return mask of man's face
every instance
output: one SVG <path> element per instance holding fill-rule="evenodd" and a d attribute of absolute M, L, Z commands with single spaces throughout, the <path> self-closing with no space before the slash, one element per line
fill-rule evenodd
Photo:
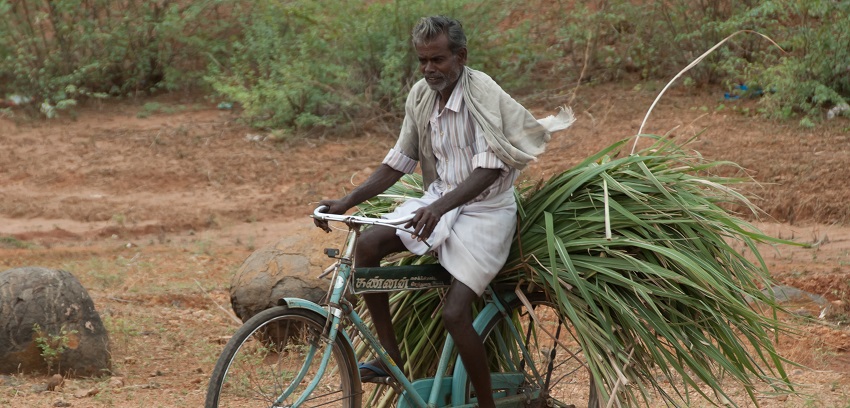
<path fill-rule="evenodd" d="M 466 48 L 459 50 L 457 54 L 452 54 L 449 47 L 449 39 L 443 34 L 426 44 L 415 46 L 418 57 L 420 70 L 430 88 L 443 94 L 450 95 L 461 73 L 466 60 Z"/>

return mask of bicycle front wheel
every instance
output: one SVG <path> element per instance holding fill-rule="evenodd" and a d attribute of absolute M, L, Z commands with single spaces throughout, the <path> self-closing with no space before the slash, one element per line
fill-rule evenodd
<path fill-rule="evenodd" d="M 521 394 L 537 396 L 526 401 L 525 407 L 598 407 L 598 401 L 586 364 L 586 358 L 573 326 L 559 314 L 556 304 L 547 299 L 543 293 L 532 293 L 527 295 L 530 309 L 517 299 L 508 304 L 509 319 L 498 313 L 488 322 L 482 333 L 492 375 L 494 392 L 498 398 Z M 528 351 L 527 355 L 523 354 L 512 332 L 514 327 Z M 467 385 L 467 402 L 475 401 L 475 396 L 472 387 Z"/>
<path fill-rule="evenodd" d="M 302 397 L 308 385 L 317 375 L 326 347 L 333 346 L 330 359 L 323 375 L 311 394 L 304 398 L 301 407 L 323 407 L 360 408 L 362 392 L 353 352 L 340 333 L 333 344 L 329 344 L 325 331 L 326 319 L 313 311 L 302 309 L 290 309 L 281 306 L 265 310 L 248 320 L 229 341 L 217 362 L 209 383 L 205 408 L 250 407 L 289 407 Z"/>

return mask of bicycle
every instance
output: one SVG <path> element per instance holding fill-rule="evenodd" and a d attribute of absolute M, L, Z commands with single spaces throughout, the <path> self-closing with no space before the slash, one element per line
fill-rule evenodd
<path fill-rule="evenodd" d="M 313 212 L 314 218 L 347 224 L 349 230 L 342 254 L 336 249 L 326 249 L 325 253 L 337 262 L 325 272 L 332 275 L 327 300 L 323 305 L 299 298 L 284 298 L 274 307 L 259 313 L 246 321 L 227 343 L 212 373 L 206 400 L 206 408 L 259 406 L 270 407 L 297 407 L 334 406 L 350 408 L 361 408 L 363 391 L 350 334 L 340 328 L 345 321 L 370 346 L 389 369 L 391 376 L 382 380 L 399 391 L 398 408 L 475 407 L 476 396 L 460 358 L 453 351 L 453 342 L 448 334 L 434 376 L 410 381 L 388 355 L 347 298 L 347 294 L 375 291 L 415 290 L 449 287 L 451 275 L 438 264 L 353 269 L 352 257 L 359 233 L 364 226 L 379 225 L 400 229 L 413 216 L 391 220 L 322 213 L 320 207 Z M 474 320 L 474 325 L 487 347 L 494 395 L 498 407 L 571 407 L 596 403 L 581 348 L 570 325 L 559 314 L 556 306 L 542 291 L 490 286 L 485 293 L 486 302 Z M 446 372 L 455 358 L 452 373 Z"/>

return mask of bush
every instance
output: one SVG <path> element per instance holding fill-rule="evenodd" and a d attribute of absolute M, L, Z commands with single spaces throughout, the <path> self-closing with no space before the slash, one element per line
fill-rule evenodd
<path fill-rule="evenodd" d="M 767 28 L 778 33 L 781 45 L 788 53 L 765 56 L 763 64 L 752 64 L 750 69 L 757 73 L 753 78 L 768 91 L 764 100 L 767 112 L 774 117 L 789 118 L 795 113 L 800 113 L 804 116 L 801 125 L 812 118 L 821 119 L 824 110 L 847 104 L 850 97 L 850 3 L 807 0 L 790 0 L 762 6 L 758 11 L 769 24 Z M 764 67 L 763 71 L 751 67 Z M 850 113 L 845 109 L 844 114 Z"/>
<path fill-rule="evenodd" d="M 693 2 L 684 0 L 641 2 L 603 0 L 589 3 L 577 3 L 571 8 L 563 8 L 558 13 L 568 17 L 558 28 L 558 40 L 553 46 L 571 63 L 560 66 L 561 76 L 584 69 L 586 80 L 599 82 L 623 79 L 626 75 L 636 75 L 641 79 L 669 79 L 702 53 L 733 33 L 742 30 L 757 31 L 777 41 L 786 54 L 758 35 L 741 35 L 724 45 L 687 74 L 691 83 L 702 85 L 723 85 L 730 91 L 743 84 L 765 96 L 762 111 L 773 117 L 789 117 L 799 112 L 808 118 L 819 118 L 824 109 L 847 103 L 850 88 L 850 3 L 809 0 L 734 1 L 724 0 Z"/>
<path fill-rule="evenodd" d="M 242 105 L 249 122 L 256 126 L 303 129 L 317 126 L 327 128 L 350 122 L 349 118 L 396 118 L 401 112 L 407 89 L 419 78 L 410 38 L 410 30 L 420 17 L 437 13 L 455 16 L 464 24 L 469 40 L 471 66 L 483 69 L 507 85 L 520 87 L 527 78 L 523 73 L 533 67 L 538 55 L 528 25 L 510 25 L 510 13 L 518 7 L 515 1 L 494 2 L 474 1 L 432 2 L 421 0 L 402 0 L 391 2 L 370 2 L 354 1 L 320 2 L 297 0 L 283 3 L 270 0 L 258 0 L 249 12 L 237 17 L 242 34 L 232 45 L 229 58 L 213 66 L 207 79 L 216 91 Z"/>
<path fill-rule="evenodd" d="M 176 2 L 171 0 L 139 2 L 126 0 L 58 0 L 54 1 L 38 0 L 5 1 L 0 2 L 0 54 L 0 93 L 14 93 L 26 95 L 43 104 L 43 110 L 48 111 L 70 105 L 78 98 L 116 96 L 160 89 L 171 90 L 194 84 L 204 70 L 206 56 L 216 53 L 221 47 L 216 37 L 227 31 L 228 22 L 213 17 L 223 11 L 217 1 Z"/>
<path fill-rule="evenodd" d="M 288 3 L 264 0 L 255 2 L 250 10 L 235 16 L 240 34 L 227 53 L 230 57 L 212 66 L 208 80 L 216 91 L 242 104 L 245 114 L 257 126 L 307 127 L 333 124 L 333 116 L 340 115 L 348 97 L 337 101 L 331 95 L 335 86 L 347 82 L 347 74 L 340 64 L 334 45 L 342 30 L 328 21 L 336 19 L 319 12 L 319 5 L 309 1 Z"/>
<path fill-rule="evenodd" d="M 695 2 L 685 0 L 560 2 L 493 0 L 426 1 L 422 0 L 371 1 L 244 0 L 153 1 L 107 0 L 0 0 L 0 95 L 13 93 L 30 97 L 49 115 L 82 99 L 209 86 L 221 97 L 240 103 L 247 121 L 256 127 L 350 131 L 350 124 L 381 120 L 398 121 L 407 90 L 419 77 L 408 34 L 420 16 L 440 13 L 461 19 L 469 36 L 470 66 L 487 72 L 512 93 L 520 96 L 545 92 L 560 97 L 580 80 L 598 83 L 626 79 L 669 79 L 698 55 L 738 30 L 754 30 L 775 39 L 788 53 L 783 53 L 758 35 L 744 35 L 734 38 L 687 74 L 687 83 L 725 87 L 730 91 L 744 82 L 753 90 L 763 89 L 762 111 L 773 117 L 803 116 L 806 124 L 816 123 L 825 109 L 843 106 L 850 95 L 850 3 L 818 0 L 711 0 Z"/>

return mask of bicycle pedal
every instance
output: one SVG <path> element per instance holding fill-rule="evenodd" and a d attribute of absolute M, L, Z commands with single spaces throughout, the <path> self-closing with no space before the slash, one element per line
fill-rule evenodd
<path fill-rule="evenodd" d="M 387 385 L 391 385 L 395 382 L 393 378 L 389 376 L 383 376 L 385 377 L 378 376 L 367 378 L 362 380 L 363 383 L 373 383 Z"/>

